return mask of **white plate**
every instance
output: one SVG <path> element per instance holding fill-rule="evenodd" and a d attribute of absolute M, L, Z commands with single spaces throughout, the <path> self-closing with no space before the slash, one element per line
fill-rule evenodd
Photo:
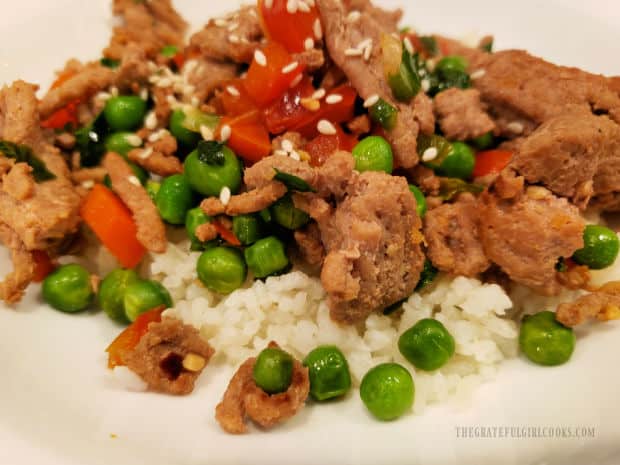
<path fill-rule="evenodd" d="M 102 315 L 67 316 L 40 305 L 36 286 L 16 310 L 0 309 L 0 464 L 92 465 L 129 464 L 169 465 L 218 464 L 401 464 L 619 464 L 620 460 L 620 418 L 618 355 L 620 324 L 612 323 L 581 332 L 576 352 L 570 364 L 557 368 L 539 368 L 520 359 L 504 364 L 497 379 L 477 390 L 470 407 L 458 410 L 452 405 L 432 407 L 422 416 L 410 415 L 394 423 L 378 423 L 367 416 L 355 391 L 345 402 L 308 408 L 281 429 L 239 437 L 223 434 L 213 419 L 214 409 L 231 374 L 208 366 L 192 396 L 181 398 L 125 392 L 108 382 L 103 349 L 119 330 Z M 620 40 L 620 8 L 614 0 L 588 2 L 519 0 L 515 2 L 422 0 L 408 8 L 406 22 L 423 31 L 437 31 L 456 36 L 471 32 L 496 34 L 498 47 L 522 47 L 563 64 L 581 66 L 597 72 L 620 74 L 617 53 Z M 96 58 L 109 37 L 110 16 L 108 2 L 103 0 L 20 0 L 3 9 L 0 35 L 0 84 L 19 77 L 48 85 L 53 72 L 72 56 L 84 59 Z M 584 438 L 462 438 L 463 433 L 482 433 L 480 427 L 571 428 L 594 434 Z M 197 25 L 214 15 L 233 8 L 236 2 L 201 2 L 186 0 L 177 2 L 181 11 Z M 9 260 L 3 255 L 0 264 L 7 270 Z M 398 1 L 384 1 L 394 7 Z"/>

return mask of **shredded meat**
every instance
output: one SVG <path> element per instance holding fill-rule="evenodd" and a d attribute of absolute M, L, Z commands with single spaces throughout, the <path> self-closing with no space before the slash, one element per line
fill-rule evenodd
<path fill-rule="evenodd" d="M 313 49 L 304 51 L 304 52 L 293 54 L 293 60 L 297 62 L 305 67 L 305 72 L 313 73 L 321 69 L 325 65 L 326 61 L 325 55 L 322 49 L 313 48 Z"/>
<path fill-rule="evenodd" d="M 208 216 L 214 216 L 225 213 L 228 215 L 233 216 L 258 212 L 270 206 L 287 193 L 287 189 L 285 185 L 276 181 L 272 181 L 260 187 L 238 195 L 232 196 L 227 205 L 225 205 L 217 198 L 213 197 L 205 199 L 201 204 L 202 209 Z"/>
<path fill-rule="evenodd" d="M 295 360 L 291 384 L 287 391 L 277 394 L 269 395 L 256 385 L 253 378 L 253 370 L 256 359 L 251 357 L 241 365 L 231 380 L 221 402 L 217 405 L 215 417 L 222 429 L 231 434 L 241 434 L 247 432 L 247 427 L 245 422 L 246 416 L 263 428 L 270 428 L 294 416 L 304 405 L 309 393 L 310 385 L 308 371 L 299 361 Z M 273 341 L 268 347 L 278 347 Z"/>
<path fill-rule="evenodd" d="M 14 199 L 18 201 L 25 200 L 33 196 L 35 189 L 35 182 L 31 175 L 32 169 L 27 163 L 16 163 L 9 172 L 2 177 L 2 189 Z"/>
<path fill-rule="evenodd" d="M 369 117 L 365 114 L 356 117 L 348 123 L 347 122 L 347 127 L 353 134 L 358 136 L 369 133 L 371 129 L 371 122 Z"/>
<path fill-rule="evenodd" d="M 577 250 L 583 246 L 583 232 L 585 224 L 577 209 L 566 200 L 555 197 L 551 192 L 541 187 L 535 186 L 526 189 L 524 193 L 512 199 L 503 199 L 491 192 L 484 192 L 479 199 L 481 229 L 480 233 L 486 256 L 495 263 L 516 282 L 526 285 L 543 294 L 551 295 L 559 293 L 560 285 L 556 277 L 556 265 L 560 257 L 570 257 Z"/>
<path fill-rule="evenodd" d="M 276 155 L 264 158 L 252 166 L 246 169 L 244 175 L 244 182 L 249 189 L 261 187 L 272 182 L 277 170 L 289 174 L 299 177 L 312 186 L 316 186 L 316 170 L 306 162 L 298 161 L 286 156 Z"/>
<path fill-rule="evenodd" d="M 470 194 L 461 194 L 455 203 L 442 205 L 428 212 L 424 220 L 424 233 L 427 243 L 427 254 L 432 263 L 440 270 L 457 275 L 475 277 L 489 268 L 490 262 L 486 257 L 480 240 L 479 227 L 479 212 L 476 198 Z"/>
<path fill-rule="evenodd" d="M 107 172 L 104 167 L 96 167 L 92 168 L 84 168 L 72 171 L 71 174 L 71 178 L 75 184 L 80 184 L 90 181 L 101 183 L 103 182 Z"/>
<path fill-rule="evenodd" d="M 473 139 L 483 135 L 495 129 L 495 124 L 486 112 L 485 107 L 480 100 L 480 92 L 475 89 L 465 89 L 451 88 L 436 95 L 434 102 L 435 113 L 437 117 L 442 131 L 447 138 L 451 140 L 458 140 L 463 141 Z"/>
<path fill-rule="evenodd" d="M 18 302 L 22 297 L 25 290 L 34 277 L 35 264 L 32 255 L 26 248 L 18 235 L 5 224 L 0 223 L 0 240 L 11 252 L 11 258 L 13 266 L 13 271 L 8 274 L 0 284 L 0 299 L 9 304 Z"/>
<path fill-rule="evenodd" d="M 217 238 L 218 234 L 217 230 L 213 224 L 208 222 L 200 225 L 196 228 L 195 233 L 197 239 L 202 242 L 207 242 Z"/>
<path fill-rule="evenodd" d="M 433 170 L 421 165 L 416 165 L 413 169 L 407 170 L 406 174 L 409 179 L 426 194 L 437 195 L 441 187 L 441 183 L 439 177 L 436 176 Z"/>
<path fill-rule="evenodd" d="M 302 258 L 310 265 L 314 266 L 321 265 L 325 257 L 325 250 L 321 241 L 320 231 L 316 223 L 311 223 L 306 228 L 297 230 L 294 233 L 294 238 L 301 254 Z"/>
<path fill-rule="evenodd" d="M 194 85 L 194 91 L 192 95 L 196 96 L 201 102 L 207 100 L 208 97 L 212 95 L 213 91 L 223 83 L 237 77 L 238 73 L 238 66 L 232 63 L 219 62 L 212 59 L 201 57 L 187 62 L 184 66 L 183 72 L 186 73 L 189 84 Z"/>
<path fill-rule="evenodd" d="M 276 137 L 272 141 L 272 147 L 273 151 L 279 150 L 283 149 L 283 141 L 289 141 L 292 145 L 294 150 L 299 150 L 306 145 L 307 141 L 300 133 L 290 131 Z"/>
<path fill-rule="evenodd" d="M 564 303 L 559 305 L 556 312 L 556 319 L 565 326 L 572 327 L 583 323 L 592 318 L 595 318 L 600 321 L 606 321 L 620 319 L 620 281 L 614 281 L 608 283 L 591 293 L 580 297 L 576 301 L 569 303 Z"/>
<path fill-rule="evenodd" d="M 198 331 L 191 326 L 183 324 L 180 320 L 172 318 L 164 318 L 160 323 L 150 323 L 147 332 L 133 350 L 122 354 L 122 358 L 127 367 L 140 376 L 147 384 L 150 390 L 176 395 L 187 395 L 193 391 L 196 380 L 213 355 L 214 351 L 208 343 L 202 339 Z"/>
<path fill-rule="evenodd" d="M 183 166 L 180 160 L 175 156 L 177 149 L 177 141 L 169 132 L 165 131 L 163 135 L 155 142 L 147 142 L 146 147 L 132 150 L 128 154 L 129 159 L 149 171 L 160 176 L 169 176 L 183 172 Z"/>
<path fill-rule="evenodd" d="M 156 253 L 162 253 L 166 251 L 167 245 L 165 226 L 156 207 L 146 191 L 139 183 L 132 182 L 135 177 L 129 165 L 121 156 L 110 151 L 104 158 L 103 165 L 108 172 L 114 189 L 132 212 L 137 226 L 137 239 L 149 250 Z"/>

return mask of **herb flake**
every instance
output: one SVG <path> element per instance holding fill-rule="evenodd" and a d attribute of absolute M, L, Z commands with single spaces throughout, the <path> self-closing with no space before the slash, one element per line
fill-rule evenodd
<path fill-rule="evenodd" d="M 82 167 L 94 167 L 99 165 L 106 152 L 105 143 L 105 138 L 111 131 L 102 111 L 91 124 L 80 129 L 75 132 L 76 142 L 76 146 L 80 153 L 80 163 Z"/>
<path fill-rule="evenodd" d="M 274 167 L 276 174 L 274 177 L 274 179 L 281 182 L 290 190 L 301 192 L 316 192 L 316 190 L 310 186 L 307 182 L 300 178 L 294 175 L 287 173 L 281 171 Z"/>
<path fill-rule="evenodd" d="M 214 166 L 222 166 L 226 163 L 225 155 L 223 150 L 224 144 L 216 141 L 200 141 L 197 147 L 198 159 L 202 162 L 209 165 Z"/>
<path fill-rule="evenodd" d="M 39 183 L 40 182 L 51 180 L 56 178 L 56 176 L 48 170 L 44 162 L 33 154 L 32 149 L 25 145 L 21 145 L 11 142 L 3 140 L 0 140 L 0 153 L 9 158 L 16 160 L 17 163 L 26 163 L 33 169 L 32 174 L 35 181 Z"/>

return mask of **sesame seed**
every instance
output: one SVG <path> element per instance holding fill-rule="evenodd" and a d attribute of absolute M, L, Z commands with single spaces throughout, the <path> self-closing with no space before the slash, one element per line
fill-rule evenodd
<path fill-rule="evenodd" d="M 481 78 L 484 76 L 485 76 L 486 72 L 484 69 L 479 69 L 471 73 L 470 78 L 473 80 Z"/>
<path fill-rule="evenodd" d="M 149 147 L 145 149 L 139 154 L 139 158 L 144 160 L 149 158 L 153 153 L 153 148 L 151 147 Z"/>
<path fill-rule="evenodd" d="M 431 58 L 426 61 L 426 65 L 428 70 L 432 72 L 435 68 L 437 64 L 437 62 L 436 60 Z"/>
<path fill-rule="evenodd" d="M 235 30 L 239 28 L 239 24 L 237 23 L 231 23 L 227 28 L 227 29 L 229 32 L 233 32 Z"/>
<path fill-rule="evenodd" d="M 317 90 L 312 94 L 312 99 L 316 99 L 319 100 L 323 98 L 326 94 L 326 93 L 325 89 L 321 88 Z"/>
<path fill-rule="evenodd" d="M 220 138 L 222 142 L 226 141 L 230 138 L 232 131 L 231 127 L 228 125 L 223 125 L 221 129 L 220 134 Z"/>
<path fill-rule="evenodd" d="M 296 87 L 302 80 L 303 78 L 303 74 L 299 74 L 291 83 L 289 87 L 292 88 Z"/>
<path fill-rule="evenodd" d="M 148 136 L 148 142 L 149 142 L 153 143 L 158 141 L 161 139 L 163 135 L 161 130 L 159 131 L 157 131 Z"/>
<path fill-rule="evenodd" d="M 337 134 L 337 131 L 335 127 L 332 123 L 327 120 L 324 119 L 319 121 L 317 125 L 317 129 L 321 134 L 326 135 L 333 135 Z"/>
<path fill-rule="evenodd" d="M 227 92 L 231 95 L 235 97 L 239 97 L 240 96 L 240 92 L 239 91 L 236 87 L 232 86 L 227 86 L 226 89 Z"/>
<path fill-rule="evenodd" d="M 228 25 L 228 21 L 225 19 L 222 18 L 218 18 L 214 20 L 214 24 L 219 27 L 225 27 Z"/>
<path fill-rule="evenodd" d="M 293 150 L 290 154 L 290 158 L 295 160 L 300 161 L 301 159 L 300 154 L 298 152 L 294 151 Z"/>
<path fill-rule="evenodd" d="M 310 111 L 318 111 L 321 107 L 319 100 L 311 98 L 302 98 L 300 101 L 301 106 Z"/>
<path fill-rule="evenodd" d="M 507 125 L 507 129 L 512 132 L 516 134 L 520 134 L 524 132 L 524 127 L 523 123 L 517 121 L 513 121 Z"/>
<path fill-rule="evenodd" d="M 115 97 L 119 95 L 119 91 L 117 87 L 116 86 L 112 86 L 110 89 L 110 94 Z"/>
<path fill-rule="evenodd" d="M 231 33 L 228 37 L 228 41 L 231 43 L 235 44 L 239 44 L 241 41 L 238 35 L 232 34 Z"/>
<path fill-rule="evenodd" d="M 422 156 L 422 160 L 425 162 L 429 162 L 433 160 L 438 156 L 438 152 L 437 148 L 433 147 L 429 147 L 429 148 L 425 150 Z"/>
<path fill-rule="evenodd" d="M 412 43 L 409 37 L 405 37 L 403 41 L 405 47 L 408 52 L 412 55 L 413 55 L 415 51 Z"/>
<path fill-rule="evenodd" d="M 112 97 L 110 93 L 101 91 L 103 92 L 99 92 L 96 96 L 96 99 L 103 101 L 106 101 Z"/>
<path fill-rule="evenodd" d="M 361 50 L 369 46 L 370 45 L 372 45 L 373 41 L 371 38 L 366 38 L 360 42 L 356 48 L 360 50 Z"/>
<path fill-rule="evenodd" d="M 264 0 L 263 4 L 266 9 L 271 9 L 273 5 L 273 0 Z"/>
<path fill-rule="evenodd" d="M 300 64 L 296 61 L 294 61 L 282 68 L 282 72 L 283 74 L 287 74 L 292 72 L 296 70 L 299 65 Z"/>
<path fill-rule="evenodd" d="M 329 95 L 326 99 L 326 102 L 329 104 L 335 104 L 340 103 L 343 99 L 342 95 L 338 94 L 331 94 L 333 95 Z"/>
<path fill-rule="evenodd" d="M 81 183 L 82 187 L 86 189 L 90 189 L 94 187 L 94 183 L 95 184 L 93 180 L 87 180 Z"/>
<path fill-rule="evenodd" d="M 307 4 L 311 7 L 315 7 L 315 0 L 305 0 L 306 5 Z"/>
<path fill-rule="evenodd" d="M 267 59 L 263 52 L 259 50 L 256 50 L 254 54 L 254 59 L 258 65 L 262 66 L 266 66 L 267 64 Z"/>
<path fill-rule="evenodd" d="M 373 106 L 378 102 L 380 98 L 379 95 L 375 94 L 373 94 L 365 100 L 363 105 L 365 109 L 366 108 L 369 108 Z"/>
<path fill-rule="evenodd" d="M 138 147 L 142 145 L 143 141 L 142 140 L 137 134 L 126 135 L 125 139 L 128 144 L 134 147 Z"/>
<path fill-rule="evenodd" d="M 373 51 L 373 49 L 372 45 L 369 45 L 365 48 L 364 53 L 364 60 L 367 61 L 370 59 Z"/>
<path fill-rule="evenodd" d="M 160 79 L 159 80 L 156 84 L 157 87 L 162 87 L 160 88 L 169 87 L 172 85 L 172 81 L 169 77 L 165 77 Z"/>
<path fill-rule="evenodd" d="M 301 1 L 298 2 L 298 10 L 304 13 L 309 13 L 310 11 L 310 6 L 304 1 L 299 0 Z"/>
<path fill-rule="evenodd" d="M 349 48 L 345 50 L 344 54 L 348 57 L 357 57 L 362 56 L 364 52 L 362 50 L 355 48 Z"/>
<path fill-rule="evenodd" d="M 148 100 L 149 94 L 148 89 L 144 88 L 140 90 L 140 98 L 145 101 Z"/>
<path fill-rule="evenodd" d="M 314 39 L 310 37 L 309 37 L 305 39 L 304 43 L 304 47 L 306 51 L 308 51 L 314 49 L 315 43 Z"/>
<path fill-rule="evenodd" d="M 189 60 L 184 64 L 183 69 L 183 75 L 186 76 L 190 74 L 198 65 L 198 61 L 196 60 Z"/>
<path fill-rule="evenodd" d="M 431 85 L 429 79 L 422 79 L 421 82 L 421 86 L 422 90 L 426 93 L 430 90 Z"/>
<path fill-rule="evenodd" d="M 172 106 L 177 106 L 178 104 L 178 102 L 174 95 L 167 95 L 166 98 L 167 102 Z"/>
<path fill-rule="evenodd" d="M 150 130 L 152 130 L 156 128 L 158 124 L 158 122 L 157 117 L 154 111 L 150 111 L 147 115 L 145 119 L 145 127 Z"/>
<path fill-rule="evenodd" d="M 283 150 L 284 150 L 289 153 L 293 151 L 294 149 L 293 143 L 289 140 L 288 139 L 284 139 L 281 144 Z"/>
<path fill-rule="evenodd" d="M 202 138 L 206 141 L 211 141 L 214 139 L 214 135 L 212 130 L 208 127 L 204 125 L 200 125 L 200 131 Z"/>
<path fill-rule="evenodd" d="M 321 40 L 323 36 L 323 32 L 321 22 L 319 18 L 317 18 L 314 23 L 313 25 L 313 29 L 314 35 L 317 40 Z"/>
<path fill-rule="evenodd" d="M 130 175 L 127 179 L 127 181 L 136 186 L 141 186 L 140 180 L 134 175 Z"/>
<path fill-rule="evenodd" d="M 219 198 L 222 204 L 226 206 L 229 202 L 231 198 L 232 193 L 229 187 L 226 186 L 221 189 L 220 193 Z"/>
<path fill-rule="evenodd" d="M 279 149 L 278 149 L 274 151 L 274 155 L 283 156 L 288 156 L 288 153 L 286 151 Z"/>
<path fill-rule="evenodd" d="M 192 96 L 190 103 L 191 103 L 191 106 L 196 107 L 198 107 L 200 103 L 199 98 L 195 96 Z"/>
<path fill-rule="evenodd" d="M 287 0 L 286 8 L 287 12 L 291 14 L 295 14 L 296 13 L 298 8 L 298 4 L 297 0 Z"/>
<path fill-rule="evenodd" d="M 360 19 L 361 15 L 361 12 L 356 10 L 352 10 L 348 15 L 346 19 L 347 22 L 352 23 L 356 22 Z"/>

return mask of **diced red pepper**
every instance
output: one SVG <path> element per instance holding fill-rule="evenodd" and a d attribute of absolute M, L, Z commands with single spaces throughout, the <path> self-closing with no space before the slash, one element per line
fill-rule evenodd
<path fill-rule="evenodd" d="M 323 165 L 326 160 L 338 150 L 352 151 L 353 147 L 358 143 L 357 138 L 344 132 L 339 125 L 335 125 L 337 132 L 335 135 L 326 135 L 320 134 L 311 141 L 307 143 L 304 149 L 311 157 L 310 164 L 315 167 Z"/>
<path fill-rule="evenodd" d="M 265 107 L 280 97 L 303 72 L 304 66 L 298 63 L 297 66 L 291 66 L 294 61 L 292 57 L 283 46 L 275 42 L 270 42 L 261 50 L 256 52 L 256 55 L 251 64 L 243 83 L 246 90 L 252 99 L 261 107 Z M 259 61 L 256 60 L 256 56 L 260 57 Z"/>
<path fill-rule="evenodd" d="M 227 118 L 223 118 L 221 123 L 224 125 L 228 124 L 231 129 L 231 134 L 226 144 L 240 157 L 247 162 L 251 163 L 255 163 L 271 153 L 272 146 L 268 131 L 261 122 L 234 123 Z"/>
<path fill-rule="evenodd" d="M 280 134 L 285 132 L 289 129 L 308 121 L 313 118 L 313 112 L 304 107 L 301 103 L 302 99 L 311 97 L 315 90 L 309 77 L 306 77 L 295 87 L 286 91 L 282 97 L 273 103 L 264 110 L 264 117 L 267 128 L 271 134 Z"/>
<path fill-rule="evenodd" d="M 41 127 L 49 129 L 62 129 L 68 126 L 78 127 L 79 122 L 77 113 L 80 100 L 74 100 L 53 113 L 45 120 L 41 122 Z"/>
<path fill-rule="evenodd" d="M 511 160 L 513 155 L 512 152 L 503 150 L 490 150 L 479 152 L 476 156 L 476 160 L 473 172 L 473 178 L 480 177 L 501 172 L 508 164 Z"/>
<path fill-rule="evenodd" d="M 32 252 L 32 256 L 34 263 L 34 272 L 33 281 L 38 283 L 43 281 L 55 268 L 55 265 L 50 258 L 47 252 L 39 250 L 35 250 Z"/>
<path fill-rule="evenodd" d="M 268 2 L 262 0 L 258 0 L 258 7 L 264 31 L 269 39 L 281 43 L 290 53 L 298 53 L 306 50 L 308 38 L 316 41 L 322 37 L 322 28 L 320 28 L 320 20 L 317 8 L 313 3 L 307 11 L 303 11 L 298 8 L 294 13 L 290 13 L 287 9 L 287 0 L 275 0 Z M 316 33 L 320 33 L 318 38 Z"/>
<path fill-rule="evenodd" d="M 217 231 L 221 238 L 229 244 L 233 246 L 241 246 L 241 242 L 239 240 L 235 235 L 232 230 L 229 229 L 225 226 L 219 220 L 215 219 L 212 223 L 214 227 Z"/>
<path fill-rule="evenodd" d="M 258 108 L 249 95 L 246 90 L 241 79 L 235 79 L 230 81 L 224 86 L 224 90 L 220 95 L 219 100 L 222 106 L 222 110 L 226 116 L 237 116 L 246 114 L 254 111 L 258 111 Z M 227 90 L 229 87 L 236 90 L 239 95 L 236 95 L 236 91 L 232 93 Z"/>
<path fill-rule="evenodd" d="M 185 53 L 182 51 L 178 51 L 172 58 L 172 60 L 178 70 L 182 69 L 186 59 Z"/>
<path fill-rule="evenodd" d="M 342 123 L 348 121 L 353 118 L 357 93 L 350 85 L 343 85 L 328 92 L 325 98 L 321 100 L 321 106 L 319 110 L 315 112 L 310 112 L 306 118 L 296 125 L 289 129 L 299 132 L 307 138 L 312 138 L 318 135 L 317 125 L 319 121 L 324 119 L 334 123 Z M 343 98 L 338 103 L 327 103 L 330 97 L 339 96 Z"/>
<path fill-rule="evenodd" d="M 122 332 L 119 335 L 107 348 L 106 351 L 108 354 L 108 367 L 112 369 L 117 366 L 124 366 L 123 358 L 123 354 L 134 349 L 140 341 L 141 338 L 147 333 L 149 324 L 155 322 L 160 322 L 162 318 L 162 314 L 166 307 L 162 305 L 154 309 L 141 314 L 137 317 L 135 321 Z"/>

